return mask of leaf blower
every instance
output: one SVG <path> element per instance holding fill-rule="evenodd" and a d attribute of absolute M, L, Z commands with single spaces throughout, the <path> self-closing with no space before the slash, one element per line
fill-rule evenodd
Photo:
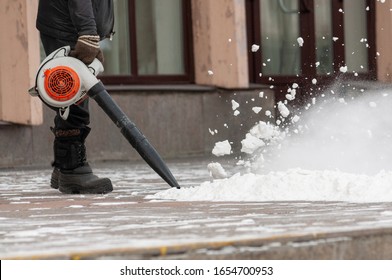
<path fill-rule="evenodd" d="M 53 52 L 41 63 L 36 76 L 35 86 L 29 90 L 30 95 L 39 97 L 44 103 L 53 108 L 58 108 L 60 116 L 64 119 L 67 119 L 69 112 L 69 107 L 80 102 L 89 97 L 95 100 L 98 104 L 117 126 L 123 135 L 133 147 L 157 174 L 163 179 L 172 187 L 180 188 L 180 187 L 173 175 L 158 153 L 136 126 L 126 115 L 111 97 L 100 80 L 96 76 L 104 70 L 103 66 L 99 60 L 95 59 L 90 65 L 86 65 L 81 61 L 75 58 L 69 56 L 70 48 L 68 45 Z"/>

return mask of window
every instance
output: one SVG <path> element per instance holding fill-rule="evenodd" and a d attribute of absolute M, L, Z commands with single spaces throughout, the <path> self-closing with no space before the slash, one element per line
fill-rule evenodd
<path fill-rule="evenodd" d="M 115 0 L 115 34 L 112 41 L 104 40 L 101 44 L 105 58 L 105 71 L 101 78 L 105 84 L 140 84 L 179 83 L 189 83 L 193 80 L 191 57 L 191 37 L 190 0 L 130 0 L 126 1 L 120 0 Z"/>
<path fill-rule="evenodd" d="M 261 52 L 263 55 L 263 62 L 261 72 L 265 75 L 293 75 L 300 74 L 300 56 L 301 58 L 300 50 L 297 43 L 297 39 L 300 35 L 299 14 L 297 13 L 298 7 L 298 2 L 294 1 L 290 1 L 283 9 L 280 5 L 282 1 L 270 0 L 262 0 L 259 7 L 260 14 Z"/>
<path fill-rule="evenodd" d="M 251 82 L 256 83 L 272 84 L 281 88 L 282 93 L 288 86 L 295 82 L 304 85 L 310 85 L 313 78 L 317 79 L 319 87 L 321 84 L 328 85 L 340 74 L 353 79 L 375 79 L 376 75 L 375 64 L 375 39 L 374 35 L 375 17 L 375 1 L 365 0 L 348 1 L 338 0 L 247 0 L 248 45 L 256 44 L 260 45 L 260 50 L 251 54 L 249 63 Z M 340 71 L 342 66 L 347 67 L 347 71 Z"/>

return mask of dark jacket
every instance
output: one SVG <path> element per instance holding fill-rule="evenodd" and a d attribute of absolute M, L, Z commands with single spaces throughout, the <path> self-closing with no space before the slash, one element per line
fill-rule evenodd
<path fill-rule="evenodd" d="M 99 35 L 102 39 L 111 35 L 113 31 L 114 19 L 113 4 L 113 0 L 40 0 L 39 3 L 36 25 L 37 29 L 43 34 L 60 39 L 76 41 L 79 35 Z"/>

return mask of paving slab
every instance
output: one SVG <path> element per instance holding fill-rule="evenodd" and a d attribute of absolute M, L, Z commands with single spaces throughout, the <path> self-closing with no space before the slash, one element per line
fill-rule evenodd
<path fill-rule="evenodd" d="M 151 200 L 145 197 L 170 187 L 143 162 L 107 162 L 95 165 L 95 172 L 100 176 L 108 176 L 113 180 L 114 192 L 104 195 L 65 195 L 49 187 L 50 169 L 0 169 L 0 259 L 7 259 L 392 259 L 392 203 L 359 203 L 311 201 L 258 201 L 250 202 L 232 201 L 222 202 L 206 201 L 188 202 Z M 209 159 L 188 159 L 167 162 L 182 187 L 196 186 L 210 179 L 206 166 Z"/>

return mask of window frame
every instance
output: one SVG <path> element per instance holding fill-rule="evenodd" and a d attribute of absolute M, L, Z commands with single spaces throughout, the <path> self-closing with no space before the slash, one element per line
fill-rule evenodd
<path fill-rule="evenodd" d="M 129 29 L 131 68 L 131 73 L 127 75 L 101 75 L 100 78 L 105 85 L 144 85 L 151 84 L 155 85 L 160 84 L 189 84 L 194 82 L 193 57 L 192 46 L 193 48 L 192 29 L 191 0 L 182 0 L 183 36 L 183 43 L 182 41 L 184 57 L 184 74 L 162 75 L 157 74 L 155 75 L 138 75 L 138 69 L 136 27 L 135 0 L 128 0 Z"/>
<path fill-rule="evenodd" d="M 317 69 L 313 66 L 316 61 L 316 51 L 314 0 L 298 0 L 300 9 L 311 7 L 310 12 L 302 12 L 300 18 L 300 36 L 306 39 L 306 43 L 301 49 L 301 74 L 288 76 L 280 75 L 265 75 L 259 76 L 263 59 L 261 51 L 249 53 L 249 71 L 250 83 L 274 85 L 281 88 L 281 90 L 294 82 L 300 84 L 309 86 L 310 82 L 315 77 L 318 81 L 317 86 L 327 86 L 334 82 L 337 77 L 343 76 L 348 79 L 355 80 L 376 80 L 377 76 L 376 53 L 375 18 L 375 12 L 376 6 L 375 1 L 365 0 L 370 9 L 366 12 L 367 20 L 367 38 L 370 46 L 368 49 L 368 72 L 364 73 L 360 73 L 356 76 L 352 73 L 341 73 L 339 70 L 345 60 L 345 50 L 343 44 L 333 44 L 333 73 L 326 75 L 318 74 Z M 248 42 L 249 50 L 253 44 L 261 43 L 260 10 L 260 0 L 246 0 L 247 26 Z M 339 37 L 339 41 L 344 42 L 344 15 L 338 10 L 343 8 L 343 0 L 332 0 L 332 28 L 333 36 Z"/>

